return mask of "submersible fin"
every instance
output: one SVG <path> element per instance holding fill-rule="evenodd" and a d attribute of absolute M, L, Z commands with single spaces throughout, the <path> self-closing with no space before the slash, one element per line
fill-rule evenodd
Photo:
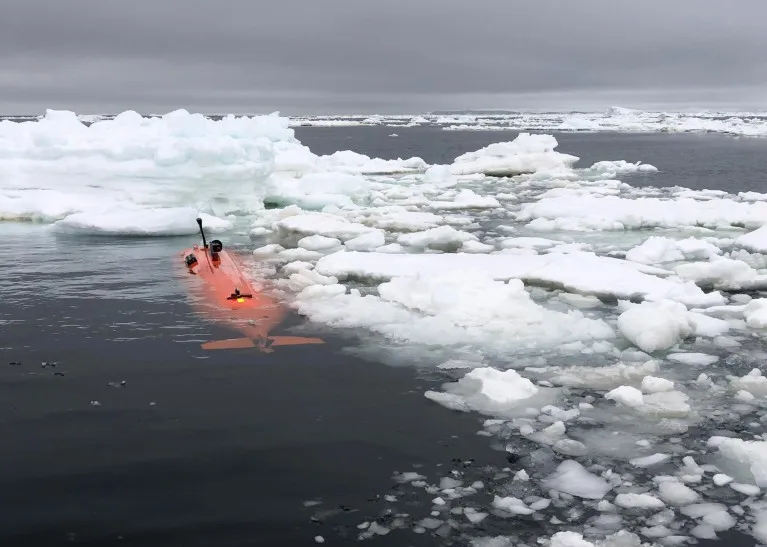
<path fill-rule="evenodd" d="M 313 344 L 324 344 L 325 342 L 319 338 L 314 338 L 294 336 L 271 336 L 262 340 L 256 340 L 249 338 L 237 338 L 213 341 L 204 343 L 200 346 L 205 350 L 219 350 L 234 349 L 257 348 L 263 351 L 269 351 L 271 347 L 278 346 L 304 345 Z"/>

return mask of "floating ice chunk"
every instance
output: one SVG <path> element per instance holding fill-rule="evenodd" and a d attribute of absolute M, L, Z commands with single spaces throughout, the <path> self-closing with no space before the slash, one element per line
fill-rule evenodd
<path fill-rule="evenodd" d="M 582 534 L 570 531 L 564 531 L 562 532 L 558 532 L 553 535 L 549 543 L 549 547 L 595 547 L 594 543 L 592 543 L 584 539 Z"/>
<path fill-rule="evenodd" d="M 728 466 L 727 473 L 742 481 L 753 483 L 762 488 L 767 486 L 767 441 L 746 441 L 734 438 L 725 438 L 718 445 L 719 454 L 724 460 L 722 466 Z"/>
<path fill-rule="evenodd" d="M 496 248 L 492 245 L 482 243 L 478 241 L 470 240 L 463 242 L 461 246 L 458 250 L 459 253 L 479 253 L 477 254 L 493 252 Z"/>
<path fill-rule="evenodd" d="M 672 284 L 665 291 L 646 295 L 648 300 L 670 300 L 678 302 L 691 307 L 709 307 L 722 305 L 726 303 L 726 298 L 719 291 L 715 291 L 707 293 L 703 292 L 701 288 L 691 281 Z M 706 322 L 707 317 L 701 317 L 692 315 L 691 314 L 690 319 L 701 324 L 701 328 L 708 330 L 714 330 L 713 322 Z M 715 327 L 720 329 L 724 327 Z"/>
<path fill-rule="evenodd" d="M 729 484 L 730 488 L 738 492 L 747 496 L 757 496 L 762 490 L 757 486 L 748 484 L 736 483 L 734 482 Z"/>
<path fill-rule="evenodd" d="M 460 359 L 452 359 L 442 363 L 437 366 L 437 368 L 445 370 L 462 369 L 471 369 L 483 367 L 482 361 L 472 361 Z"/>
<path fill-rule="evenodd" d="M 283 238 L 293 234 L 308 235 L 321 235 L 346 241 L 375 230 L 367 226 L 351 222 L 339 216 L 325 213 L 308 213 L 288 217 L 276 222 L 275 225 Z"/>
<path fill-rule="evenodd" d="M 700 495 L 680 481 L 675 479 L 663 481 L 659 484 L 658 488 L 661 499 L 670 504 L 680 506 L 691 504 L 699 500 Z"/>
<path fill-rule="evenodd" d="M 283 266 L 282 270 L 285 274 L 290 275 L 302 271 L 307 270 L 311 270 L 314 268 L 314 264 L 309 262 L 300 261 L 296 261 L 287 264 Z"/>
<path fill-rule="evenodd" d="M 734 518 L 729 514 L 725 505 L 717 503 L 695 503 L 681 508 L 680 512 L 694 519 L 701 519 L 703 524 L 710 526 L 716 531 L 723 531 L 728 529 L 736 524 Z"/>
<path fill-rule="evenodd" d="M 741 235 L 735 239 L 735 243 L 751 251 L 762 253 L 767 253 L 767 226 L 763 226 L 746 234 Z"/>
<path fill-rule="evenodd" d="M 278 244 L 269 244 L 258 248 L 253 251 L 253 255 L 259 257 L 270 257 L 282 252 L 286 249 Z"/>
<path fill-rule="evenodd" d="M 590 309 L 602 305 L 602 302 L 595 296 L 582 295 L 575 293 L 568 293 L 564 292 L 557 295 L 557 298 L 566 303 L 572 306 L 583 309 Z"/>
<path fill-rule="evenodd" d="M 372 251 L 384 245 L 385 243 L 385 237 L 383 231 L 375 230 L 377 231 L 372 231 L 349 240 L 344 243 L 345 248 L 351 251 Z"/>
<path fill-rule="evenodd" d="M 756 539 L 764 544 L 767 544 L 767 510 L 761 510 L 756 512 L 755 513 L 755 522 L 751 531 L 752 534 Z"/>
<path fill-rule="evenodd" d="M 631 163 L 624 160 L 620 160 L 616 161 L 600 161 L 593 164 L 588 170 L 612 176 L 619 174 L 623 174 L 641 172 L 656 172 L 659 170 L 655 166 L 648 164 L 643 164 L 640 162 Z"/>
<path fill-rule="evenodd" d="M 514 480 L 523 481 L 528 481 L 530 478 L 527 472 L 523 469 L 514 474 Z"/>
<path fill-rule="evenodd" d="M 668 359 L 674 361 L 684 364 L 689 365 L 705 366 L 713 364 L 719 360 L 718 356 L 701 353 L 696 353 L 672 353 L 667 356 Z"/>
<path fill-rule="evenodd" d="M 549 381 L 556 385 L 571 387 L 586 388 L 601 390 L 610 390 L 628 383 L 638 382 L 644 377 L 657 371 L 658 365 L 657 361 L 649 360 L 637 365 L 629 365 L 622 363 L 600 367 L 573 366 L 569 367 L 551 367 Z"/>
<path fill-rule="evenodd" d="M 210 233 L 221 233 L 232 229 L 234 225 L 231 219 L 224 219 L 203 213 L 191 208 L 162 208 L 150 209 L 124 205 L 104 210 L 92 211 L 70 214 L 65 218 L 54 223 L 54 229 L 61 232 L 104 235 L 143 236 L 170 236 L 189 235 L 199 232 L 195 220 L 198 216 L 203 219 L 205 230 Z"/>
<path fill-rule="evenodd" d="M 444 220 L 442 216 L 428 212 L 407 211 L 398 209 L 396 212 L 389 212 L 374 210 L 368 218 L 368 223 L 380 229 L 396 231 L 421 231 L 436 227 L 441 224 Z"/>
<path fill-rule="evenodd" d="M 767 328 L 767 298 L 758 298 L 750 301 L 743 307 L 742 312 L 748 326 L 752 328 L 760 329 Z"/>
<path fill-rule="evenodd" d="M 342 150 L 326 156 L 317 157 L 317 166 L 324 171 L 371 175 L 398 174 L 416 172 L 423 172 L 428 166 L 420 157 L 412 157 L 407 159 L 385 160 L 378 158 L 370 158 L 369 156 L 348 150 Z"/>
<path fill-rule="evenodd" d="M 662 501 L 653 495 L 647 494 L 623 493 L 617 495 L 615 499 L 615 504 L 621 507 L 626 508 L 651 509 L 660 509 L 666 506 Z"/>
<path fill-rule="evenodd" d="M 463 189 L 455 197 L 453 201 L 433 201 L 429 204 L 429 208 L 436 210 L 480 209 L 490 209 L 502 207 L 500 203 L 495 197 L 489 196 L 481 196 L 469 189 Z"/>
<path fill-rule="evenodd" d="M 559 241 L 538 237 L 513 237 L 501 241 L 501 248 L 513 248 L 517 247 L 521 248 L 544 249 L 552 247 L 561 243 Z"/>
<path fill-rule="evenodd" d="M 737 377 L 733 376 L 729 377 L 731 385 L 734 389 L 744 390 L 755 396 L 762 397 L 767 396 L 767 377 L 763 376 L 762 372 L 758 369 L 754 368 L 746 375 L 742 377 Z"/>
<path fill-rule="evenodd" d="M 622 334 L 641 349 L 646 352 L 668 349 L 693 333 L 694 329 L 688 316 L 688 312 L 685 306 L 677 302 L 665 300 L 654 302 L 644 302 L 625 311 L 618 317 L 618 326 Z"/>
<path fill-rule="evenodd" d="M 659 392 L 672 391 L 674 387 L 674 382 L 666 379 L 650 376 L 646 376 L 642 381 L 641 388 L 644 393 L 655 393 Z"/>
<path fill-rule="evenodd" d="M 300 248 L 288 249 L 279 252 L 275 258 L 289 262 L 294 261 L 315 261 L 322 257 L 324 253 L 317 251 L 312 251 L 298 247 Z"/>
<path fill-rule="evenodd" d="M 496 508 L 512 514 L 527 515 L 534 513 L 535 511 L 527 506 L 522 500 L 511 496 L 502 498 L 496 495 L 492 504 Z"/>
<path fill-rule="evenodd" d="M 691 408 L 687 402 L 689 398 L 687 395 L 679 391 L 668 391 L 664 392 L 659 392 L 644 396 L 644 404 L 636 408 L 639 412 L 659 418 L 680 418 L 689 415 Z"/>
<path fill-rule="evenodd" d="M 329 277 L 323 276 L 315 271 L 307 269 L 300 269 L 290 274 L 288 280 L 283 283 L 288 289 L 295 292 L 299 292 L 308 287 L 316 285 L 333 285 L 337 283 L 337 279 L 333 277 Z"/>
<path fill-rule="evenodd" d="M 687 317 L 693 325 L 695 335 L 699 336 L 715 338 L 716 343 L 718 338 L 719 345 L 726 346 L 728 342 L 731 343 L 731 339 L 720 336 L 729 331 L 730 327 L 730 323 L 724 320 L 706 316 L 700 313 L 690 312 Z"/>
<path fill-rule="evenodd" d="M 711 478 L 716 486 L 723 486 L 733 482 L 734 478 L 724 474 L 718 473 Z"/>
<path fill-rule="evenodd" d="M 580 464 L 573 460 L 565 460 L 559 465 L 554 473 L 542 481 L 545 486 L 577 497 L 591 499 L 601 499 L 612 488 L 609 483 L 602 478 L 595 475 L 589 472 Z"/>
<path fill-rule="evenodd" d="M 253 228 L 249 231 L 249 235 L 253 238 L 257 238 L 262 236 L 267 235 L 272 233 L 272 230 L 270 230 L 264 227 L 258 226 Z"/>
<path fill-rule="evenodd" d="M 336 238 L 332 238 L 319 235 L 315 235 L 302 238 L 297 242 L 298 246 L 307 250 L 320 252 L 335 249 L 339 249 L 341 245 L 341 241 Z"/>
<path fill-rule="evenodd" d="M 664 538 L 673 534 L 673 531 L 667 527 L 662 525 L 656 525 L 658 526 L 648 527 L 642 528 L 640 531 L 643 535 L 649 538 L 654 539 Z"/>
<path fill-rule="evenodd" d="M 700 539 L 706 539 L 713 540 L 717 539 L 716 531 L 712 526 L 705 524 L 701 524 L 696 526 L 690 530 L 690 534 Z"/>
<path fill-rule="evenodd" d="M 687 259 L 708 259 L 722 253 L 720 249 L 707 241 L 690 238 L 683 240 L 674 240 L 666 237 L 650 236 L 645 242 L 627 252 L 625 259 L 646 264 L 654 264 L 679 261 Z"/>
<path fill-rule="evenodd" d="M 631 459 L 630 462 L 634 466 L 642 468 L 650 467 L 668 461 L 671 457 L 667 454 L 658 453 L 648 456 Z"/>
<path fill-rule="evenodd" d="M 676 273 L 683 279 L 693 281 L 699 285 L 712 287 L 716 289 L 737 290 L 767 287 L 767 275 L 760 274 L 746 262 L 723 257 L 712 258 L 709 262 L 697 262 L 682 264 L 675 268 Z"/>
<path fill-rule="evenodd" d="M 553 450 L 561 454 L 569 456 L 583 456 L 589 453 L 588 447 L 582 442 L 571 439 L 562 439 L 554 443 Z"/>
<path fill-rule="evenodd" d="M 604 397 L 610 400 L 614 400 L 622 405 L 630 407 L 637 407 L 643 405 L 644 402 L 642 392 L 637 389 L 630 386 L 625 386 L 625 385 L 614 389 L 606 394 Z"/>
<path fill-rule="evenodd" d="M 446 393 L 427 391 L 424 396 L 441 404 L 447 403 L 448 408 L 456 409 L 456 401 L 460 402 L 462 409 L 479 411 L 491 414 L 500 410 L 504 410 L 536 395 L 540 390 L 529 380 L 522 377 L 514 370 L 501 371 L 490 367 L 483 367 L 473 369 L 457 382 L 443 385 Z"/>
<path fill-rule="evenodd" d="M 397 482 L 402 483 L 417 481 L 426 479 L 426 477 L 416 472 L 403 472 L 401 473 L 395 474 L 394 478 Z"/>
<path fill-rule="evenodd" d="M 398 244 L 422 249 L 429 248 L 448 251 L 455 251 L 464 243 L 468 241 L 476 241 L 477 237 L 467 232 L 457 230 L 451 226 L 445 225 L 420 232 L 400 235 L 397 240 Z"/>
<path fill-rule="evenodd" d="M 334 173 L 310 173 L 298 178 L 290 176 L 285 173 L 274 173 L 270 178 L 265 190 L 264 201 L 268 203 L 279 204 L 295 204 L 305 209 L 316 210 L 329 205 L 341 207 L 354 206 L 355 201 L 367 196 L 370 191 L 370 183 L 365 179 L 358 175 L 336 172 Z"/>
<path fill-rule="evenodd" d="M 544 170 L 569 170 L 578 159 L 577 157 L 553 151 L 558 145 L 556 138 L 550 135 L 535 135 L 527 133 L 520 133 L 513 141 L 495 143 L 476 151 L 467 153 L 457 157 L 451 166 L 451 173 L 455 175 L 481 173 L 491 176 L 512 176 Z"/>

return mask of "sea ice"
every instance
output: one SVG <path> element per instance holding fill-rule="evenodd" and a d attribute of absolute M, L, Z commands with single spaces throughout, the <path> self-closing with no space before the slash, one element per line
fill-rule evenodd
<path fill-rule="evenodd" d="M 502 371 L 489 367 L 474 368 L 457 382 L 444 385 L 445 392 L 426 391 L 425 396 L 430 399 L 454 410 L 473 410 L 492 415 L 513 408 L 521 402 L 534 396 L 539 393 L 539 389 L 529 380 L 520 376 L 515 370 Z"/>
<path fill-rule="evenodd" d="M 565 460 L 559 465 L 554 473 L 542 481 L 545 486 L 577 497 L 591 499 L 601 499 L 612 488 L 609 483 L 602 478 L 595 475 L 589 472 L 579 463 L 574 460 Z"/>
<path fill-rule="evenodd" d="M 652 302 L 646 302 L 630 308 L 621 314 L 618 320 L 618 327 L 623 335 L 642 350 L 649 353 L 668 349 L 694 333 L 694 327 L 688 315 L 687 307 L 679 303 L 667 300 Z"/>
<path fill-rule="evenodd" d="M 456 175 L 480 173 L 490 176 L 512 176 L 528 173 L 534 173 L 540 170 L 555 170 L 568 169 L 579 159 L 574 156 L 553 151 L 559 145 L 552 135 L 537 135 L 526 133 L 521 133 L 511 142 L 494 143 L 482 149 L 464 154 L 456 158 L 451 166 L 451 172 Z"/>

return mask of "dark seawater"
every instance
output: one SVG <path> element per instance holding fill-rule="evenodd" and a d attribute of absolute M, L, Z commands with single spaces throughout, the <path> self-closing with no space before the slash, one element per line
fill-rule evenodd
<path fill-rule="evenodd" d="M 380 513 L 375 496 L 392 488 L 392 473 L 423 464 L 423 470 L 448 469 L 452 459 L 475 459 L 475 465 L 506 466 L 505 454 L 492 449 L 490 439 L 476 435 L 482 417 L 449 411 L 427 400 L 422 393 L 436 385 L 411 370 L 353 358 L 339 351 L 350 340 L 327 338 L 328 345 L 287 348 L 266 356 L 250 350 L 203 353 L 198 341 L 232 336 L 189 312 L 177 253 L 197 238 L 128 238 L 57 235 L 42 225 L 0 223 L 0 252 L 4 258 L 0 294 L 0 545 L 175 546 L 315 545 L 314 536 L 323 535 L 327 545 L 356 545 L 356 525 Z M 580 156 L 583 164 L 610 159 L 642 160 L 662 170 L 646 180 L 657 185 L 767 191 L 767 141 L 716 136 L 559 134 L 560 150 Z M 513 137 L 517 132 L 449 132 L 434 128 L 351 128 L 297 128 L 297 137 L 319 154 L 349 149 L 383 158 L 421 156 L 427 161 L 448 163 L 458 154 Z M 440 538 L 398 530 L 369 542 L 379 546 L 442 545 Z M 753 545 L 752 538 L 722 536 L 721 545 Z M 413 513 L 428 515 L 429 500 Z M 322 500 L 318 507 L 303 507 L 306 500 Z M 54 367 L 41 367 L 43 361 L 59 363 Z"/>
<path fill-rule="evenodd" d="M 414 463 L 431 467 L 454 458 L 483 458 L 486 463 L 503 463 L 502 454 L 490 450 L 487 440 L 476 436 L 478 417 L 453 414 L 423 398 L 424 387 L 409 369 L 380 365 L 339 354 L 340 341 L 329 339 L 327 345 L 286 348 L 267 356 L 250 350 L 202 353 L 198 341 L 233 336 L 192 315 L 185 301 L 178 252 L 196 238 L 122 238 L 61 236 L 35 225 L 0 224 L 0 252 L 7 260 L 0 289 L 0 439 L 0 545 L 315 545 L 314 535 L 323 535 L 335 545 L 345 543 L 334 528 L 348 522 L 351 528 L 378 510 L 369 499 L 391 487 L 393 470 L 411 470 Z M 340 513 L 325 524 L 310 521 L 313 513 L 330 509 Z M 375 543 L 394 546 L 401 540 L 391 536 Z M 304 508 L 304 500 L 325 500 L 321 506 Z M 430 546 L 430 537 L 408 542 Z M 43 362 L 58 362 L 55 367 L 41 367 Z"/>

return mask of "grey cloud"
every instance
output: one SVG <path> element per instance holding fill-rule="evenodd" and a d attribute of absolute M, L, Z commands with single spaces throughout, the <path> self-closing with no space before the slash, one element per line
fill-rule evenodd
<path fill-rule="evenodd" d="M 133 2 L 110 0 L 0 0 L 0 111 L 37 111 L 49 107 L 94 111 L 132 109 L 156 111 L 178 107 L 206 110 L 281 110 L 287 113 L 358 110 L 402 111 L 473 107 L 516 107 L 515 100 L 539 98 L 539 104 L 562 92 L 583 99 L 598 92 L 607 105 L 620 99 L 658 97 L 658 90 L 668 89 L 669 101 L 688 88 L 690 100 L 705 100 L 707 89 L 731 88 L 728 100 L 746 99 L 747 88 L 767 83 L 767 36 L 763 24 L 767 11 L 764 0 L 696 0 L 617 2 L 613 0 L 518 0 L 511 3 L 487 0 L 389 0 L 376 3 L 356 0 L 276 0 L 270 3 L 257 0 L 148 0 Z"/>

